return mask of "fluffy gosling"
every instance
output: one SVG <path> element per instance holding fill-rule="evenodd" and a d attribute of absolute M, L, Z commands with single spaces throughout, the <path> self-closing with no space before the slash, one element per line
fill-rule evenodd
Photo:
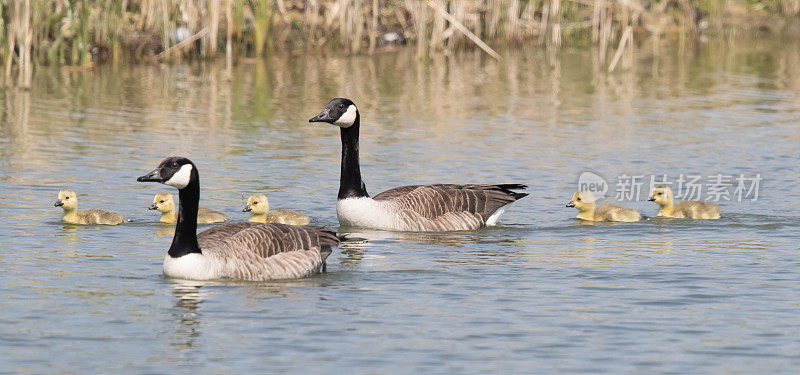
<path fill-rule="evenodd" d="M 674 195 L 670 187 L 666 185 L 656 185 L 649 200 L 656 203 L 660 206 L 657 216 L 668 218 L 712 219 L 719 219 L 721 215 L 721 211 L 718 205 L 703 201 L 689 201 L 673 202 Z"/>
<path fill-rule="evenodd" d="M 580 191 L 573 194 L 571 201 L 565 207 L 575 207 L 579 212 L 576 218 L 589 221 L 606 221 L 629 222 L 635 222 L 641 219 L 640 213 L 636 210 L 609 204 L 605 204 L 600 206 L 596 206 L 594 195 L 589 191 Z"/>
<path fill-rule="evenodd" d="M 161 212 L 160 222 L 165 223 L 177 223 L 178 211 L 176 208 L 173 195 L 167 192 L 161 192 L 156 194 L 153 200 L 153 204 L 149 208 L 149 210 L 156 210 Z M 228 217 L 222 213 L 211 210 L 204 207 L 199 207 L 198 212 L 198 217 L 197 222 L 207 224 L 227 221 Z"/>
<path fill-rule="evenodd" d="M 251 212 L 252 216 L 247 220 L 251 222 L 272 223 L 276 223 L 292 225 L 306 225 L 310 223 L 310 218 L 307 216 L 298 212 L 286 209 L 269 210 L 269 203 L 267 197 L 262 194 L 256 194 L 249 198 L 243 212 Z"/>
<path fill-rule="evenodd" d="M 77 210 L 77 194 L 71 189 L 60 190 L 57 200 L 54 204 L 55 207 L 62 207 L 63 211 L 62 221 L 71 224 L 92 224 L 117 225 L 126 221 L 122 215 L 108 211 L 99 209 L 93 209 Z"/>

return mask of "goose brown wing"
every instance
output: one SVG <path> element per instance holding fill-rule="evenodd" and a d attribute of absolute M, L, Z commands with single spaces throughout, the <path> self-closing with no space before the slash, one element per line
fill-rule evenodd
<path fill-rule="evenodd" d="M 214 227 L 198 234 L 198 242 L 202 251 L 215 253 L 223 257 L 240 257 L 245 253 L 254 254 L 263 258 L 271 257 L 277 254 L 302 250 L 315 250 L 321 253 L 323 260 L 330 254 L 332 246 L 338 245 L 338 239 L 333 231 L 320 226 L 296 226 L 280 224 L 270 224 L 247 222 L 243 222 Z"/>
<path fill-rule="evenodd" d="M 477 184 L 473 185 L 437 184 L 433 185 L 418 185 L 398 187 L 377 195 L 373 199 L 377 201 L 393 201 L 401 211 L 409 211 L 424 218 L 434 220 L 446 214 L 473 214 L 478 216 L 484 221 L 498 209 L 523 197 L 528 194 L 514 192 L 510 189 L 523 189 L 527 186 L 514 184 L 502 185 Z"/>

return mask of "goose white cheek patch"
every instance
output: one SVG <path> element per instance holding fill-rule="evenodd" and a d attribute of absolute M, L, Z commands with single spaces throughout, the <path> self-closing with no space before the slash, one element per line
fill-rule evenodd
<path fill-rule="evenodd" d="M 190 181 L 192 166 L 191 164 L 185 164 L 168 180 L 163 183 L 178 189 L 182 189 L 187 186 Z"/>
<path fill-rule="evenodd" d="M 353 125 L 356 119 L 357 109 L 354 105 L 350 105 L 345 113 L 336 120 L 333 124 L 341 127 L 346 128 Z"/>

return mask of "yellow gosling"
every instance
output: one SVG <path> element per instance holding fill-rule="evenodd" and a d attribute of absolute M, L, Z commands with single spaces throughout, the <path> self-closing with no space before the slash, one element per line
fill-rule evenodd
<path fill-rule="evenodd" d="M 65 223 L 74 224 L 92 224 L 117 225 L 126 221 L 122 215 L 108 211 L 99 209 L 93 209 L 77 210 L 77 195 L 72 189 L 65 189 L 58 192 L 58 198 L 54 206 L 63 208 L 63 214 L 62 219 Z"/>
<path fill-rule="evenodd" d="M 262 194 L 257 194 L 252 196 L 248 199 L 247 204 L 243 211 L 252 213 L 252 216 L 247 220 L 251 222 L 272 223 L 276 223 L 292 225 L 306 225 L 310 223 L 309 217 L 298 212 L 286 209 L 269 210 L 269 203 L 267 197 Z"/>
<path fill-rule="evenodd" d="M 656 216 L 670 218 L 710 219 L 719 219 L 721 215 L 721 211 L 718 205 L 703 201 L 688 201 L 674 202 L 674 196 L 670 187 L 666 185 L 656 185 L 649 200 L 659 204 L 660 208 Z"/>
<path fill-rule="evenodd" d="M 151 210 L 156 210 L 161 212 L 160 222 L 165 223 L 176 223 L 178 214 L 173 195 L 167 192 L 161 192 L 156 194 L 153 200 L 153 204 L 148 208 Z M 197 222 L 207 224 L 227 221 L 228 217 L 222 213 L 211 210 L 204 207 L 199 207 L 198 212 L 198 217 Z"/>
<path fill-rule="evenodd" d="M 565 207 L 575 207 L 579 212 L 576 218 L 589 221 L 605 221 L 628 222 L 635 222 L 641 219 L 640 213 L 636 210 L 609 204 L 605 204 L 600 206 L 596 206 L 594 195 L 589 191 L 580 191 L 573 194 L 571 201 Z"/>

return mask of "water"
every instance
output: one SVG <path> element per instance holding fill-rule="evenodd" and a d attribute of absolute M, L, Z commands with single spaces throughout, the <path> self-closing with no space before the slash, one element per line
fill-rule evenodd
<path fill-rule="evenodd" d="M 629 69 L 606 75 L 588 51 L 566 50 L 553 62 L 540 52 L 508 53 L 501 64 L 473 52 L 421 62 L 405 52 L 364 57 L 280 57 L 235 67 L 230 80 L 216 64 L 107 68 L 87 72 L 39 71 L 30 92 L 4 90 L 0 139 L 0 372 L 163 373 L 327 372 L 329 366 L 343 373 L 551 372 L 566 373 L 795 373 L 800 365 L 800 285 L 797 280 L 800 221 L 797 114 L 800 110 L 800 48 L 761 42 L 730 46 L 715 44 L 664 52 L 659 60 L 637 55 Z M 307 122 L 334 96 L 352 97 L 362 113 L 361 161 L 367 189 L 372 195 L 402 184 L 448 182 L 528 183 L 530 195 L 507 212 L 498 227 L 471 232 L 418 234 L 342 229 L 363 240 L 345 243 L 329 257 L 328 273 L 303 280 L 272 282 L 177 282 L 161 276 L 161 262 L 171 240 L 172 226 L 157 223 L 158 215 L 147 209 L 155 193 L 172 188 L 134 181 L 168 155 L 188 155 L 200 168 L 203 205 L 243 221 L 246 196 L 258 192 L 268 193 L 273 208 L 293 208 L 334 229 L 340 146 L 336 128 Z M 641 175 L 645 182 L 638 200 L 621 203 L 653 217 L 657 206 L 646 201 L 650 176 L 712 175 L 761 176 L 758 200 L 722 201 L 723 218 L 715 221 L 647 220 L 638 223 L 583 225 L 574 219 L 575 210 L 564 207 L 585 170 L 606 178 L 613 199 L 619 176 Z M 59 188 L 75 188 L 81 208 L 106 208 L 123 214 L 133 222 L 116 227 L 63 225 L 53 203 Z"/>

